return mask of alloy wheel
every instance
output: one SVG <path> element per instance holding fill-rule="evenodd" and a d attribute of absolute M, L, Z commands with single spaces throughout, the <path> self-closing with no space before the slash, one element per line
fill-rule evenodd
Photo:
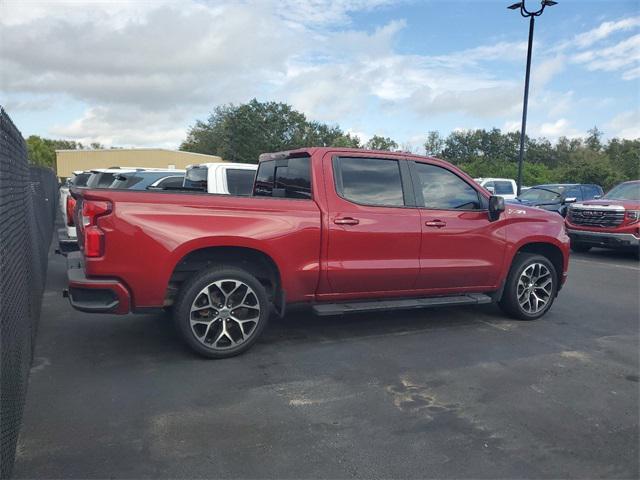
<path fill-rule="evenodd" d="M 253 335 L 260 320 L 261 307 L 258 297 L 251 287 L 242 281 L 231 279 L 225 279 L 213 282 L 202 289 L 195 297 L 190 310 L 190 325 L 195 338 L 207 348 L 221 351 L 231 349 L 245 342 Z"/>
<path fill-rule="evenodd" d="M 553 288 L 553 274 L 543 263 L 532 263 L 523 270 L 518 281 L 517 288 L 517 296 L 520 307 L 528 314 L 537 314 L 545 308 L 551 299 Z"/>

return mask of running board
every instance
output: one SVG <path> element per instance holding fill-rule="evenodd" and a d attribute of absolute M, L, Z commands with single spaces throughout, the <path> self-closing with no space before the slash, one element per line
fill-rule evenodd
<path fill-rule="evenodd" d="M 446 306 L 471 305 L 491 303 L 493 301 L 491 297 L 485 294 L 472 293 L 460 295 L 423 298 L 405 299 L 394 299 L 362 301 L 339 303 L 316 304 L 312 308 L 315 314 L 319 316 L 325 316 L 340 315 L 348 313 L 388 311 L 389 310 L 422 308 Z"/>

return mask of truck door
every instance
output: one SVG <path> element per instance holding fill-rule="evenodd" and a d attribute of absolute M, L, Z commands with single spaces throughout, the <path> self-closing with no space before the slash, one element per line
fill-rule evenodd
<path fill-rule="evenodd" d="M 505 230 L 501 221 L 490 222 L 484 199 L 472 185 L 449 169 L 433 164 L 409 161 L 408 164 L 414 181 L 416 201 L 420 208 L 422 231 L 422 240 L 420 250 L 420 271 L 415 288 L 429 290 L 454 289 L 466 287 L 492 287 L 497 285 L 505 249 Z"/>
<path fill-rule="evenodd" d="M 413 289 L 419 270 L 419 249 L 421 232 L 419 211 L 413 206 L 414 195 L 406 162 L 398 158 L 352 153 L 344 156 L 328 155 L 324 159 L 326 172 L 330 172 L 326 181 L 327 191 L 328 223 L 327 274 L 330 290 L 335 294 L 346 294 L 362 292 L 398 292 Z"/>

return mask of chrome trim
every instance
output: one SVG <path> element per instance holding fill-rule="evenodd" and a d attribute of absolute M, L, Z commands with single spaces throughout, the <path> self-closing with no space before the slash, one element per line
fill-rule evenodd
<path fill-rule="evenodd" d="M 617 240 L 627 243 L 631 245 L 640 245 L 640 239 L 634 235 L 629 233 L 620 233 L 598 232 L 583 230 L 579 230 L 567 229 L 567 233 L 570 235 L 575 235 L 576 237 L 583 236 L 590 237 L 588 236 L 617 239 Z"/>
<path fill-rule="evenodd" d="M 597 210 L 623 212 L 625 211 L 625 207 L 618 205 L 587 205 L 580 203 L 574 203 L 570 205 L 569 209 L 584 210 Z"/>

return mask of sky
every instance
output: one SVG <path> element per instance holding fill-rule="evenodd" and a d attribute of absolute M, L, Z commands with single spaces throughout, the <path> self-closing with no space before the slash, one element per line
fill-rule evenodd
<path fill-rule="evenodd" d="M 437 130 L 445 136 L 453 130 L 497 127 L 505 131 L 520 130 L 528 21 L 507 7 L 514 0 L 244 0 L 228 1 L 182 0 L 80 1 L 0 0 L 0 102 L 25 136 L 36 135 L 116 146 L 177 148 L 197 119 L 206 119 L 216 105 L 257 100 L 288 102 L 310 119 L 337 125 L 365 141 L 375 134 L 392 137 L 405 149 L 419 151 L 428 131 Z M 606 137 L 640 138 L 640 0 L 561 0 L 536 20 L 527 134 L 555 139 L 580 136 L 596 124 Z M 540 1 L 527 1 L 527 8 L 537 8 Z"/>

